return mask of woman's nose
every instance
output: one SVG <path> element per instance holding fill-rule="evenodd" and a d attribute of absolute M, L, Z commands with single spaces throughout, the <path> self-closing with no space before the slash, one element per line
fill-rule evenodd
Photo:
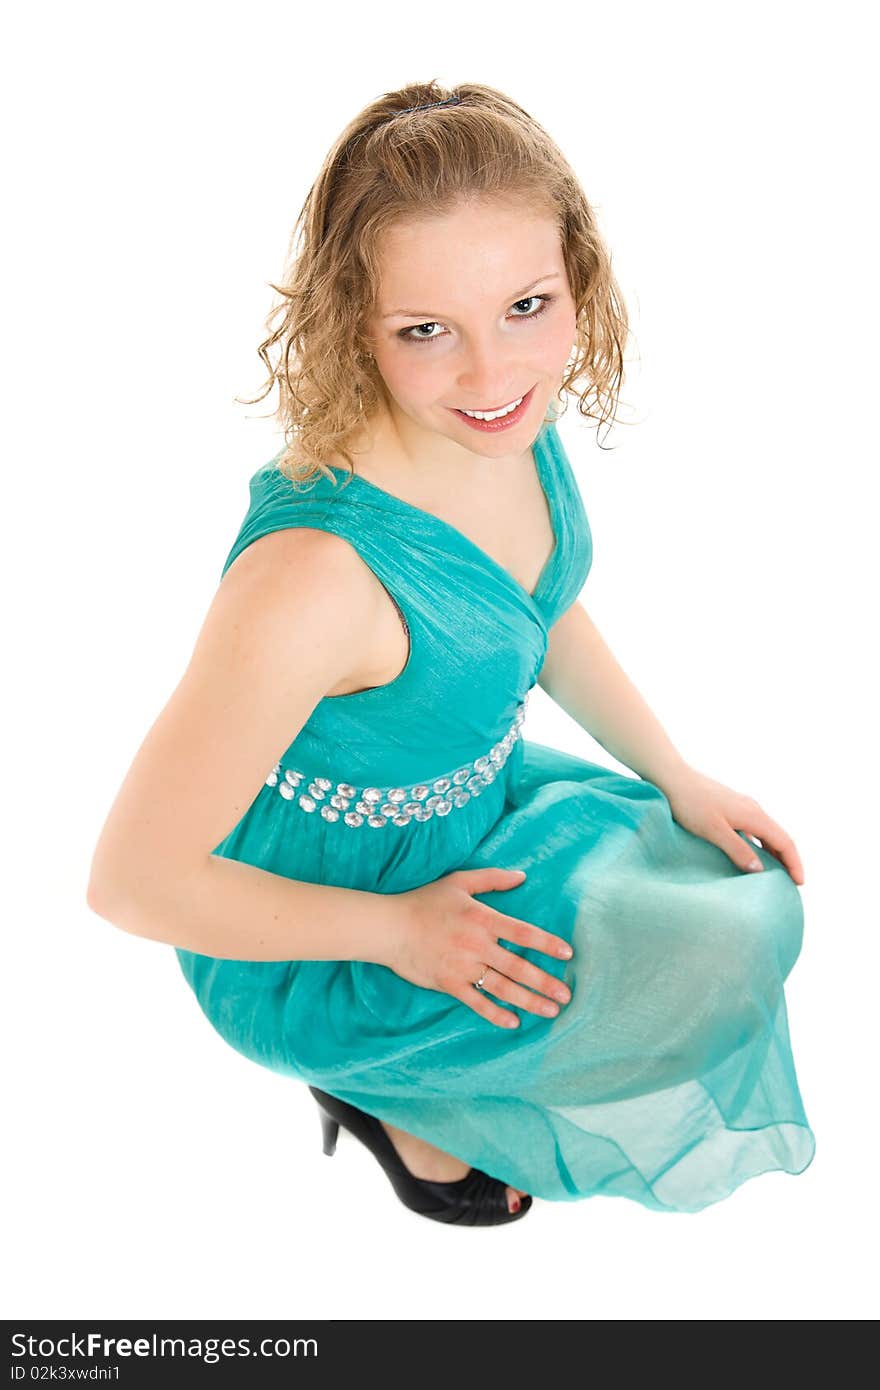
<path fill-rule="evenodd" d="M 491 409 L 508 403 L 516 398 L 518 392 L 526 388 L 517 382 L 516 374 L 507 366 L 486 363 L 472 366 L 467 370 L 459 373 L 457 379 L 457 394 L 463 407 L 467 409 Z"/>

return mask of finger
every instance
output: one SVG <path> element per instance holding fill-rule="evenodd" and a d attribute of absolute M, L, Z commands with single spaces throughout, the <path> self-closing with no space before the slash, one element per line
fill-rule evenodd
<path fill-rule="evenodd" d="M 747 833 L 758 838 L 763 848 L 777 858 L 789 872 L 796 882 L 804 882 L 803 867 L 796 847 L 792 839 L 779 824 L 759 807 L 751 815 L 747 826 L 742 827 Z"/>
<path fill-rule="evenodd" d="M 535 965 L 497 943 L 487 954 L 487 963 L 496 971 L 510 979 L 561 1002 L 569 1002 L 570 991 L 563 981 L 547 973 Z"/>
<path fill-rule="evenodd" d="M 495 968 L 490 968 L 482 986 L 482 990 L 529 1012 L 547 1017 L 555 1017 L 560 1011 L 560 1004 L 521 986 Z"/>
<path fill-rule="evenodd" d="M 776 848 L 772 843 L 762 843 L 762 848 L 780 862 L 788 871 L 795 882 L 803 885 L 805 878 L 802 863 L 793 842 L 789 841 L 780 848 Z"/>
<path fill-rule="evenodd" d="M 454 996 L 476 1013 L 495 1025 L 511 1029 L 519 1027 L 519 1019 L 517 1015 L 496 1005 L 473 984 L 463 992 Z"/>
<path fill-rule="evenodd" d="M 753 843 L 741 836 L 728 821 L 724 821 L 718 825 L 715 835 L 705 835 L 724 851 L 737 867 L 743 870 L 762 870 L 763 866 Z"/>
<path fill-rule="evenodd" d="M 761 844 L 760 840 L 753 837 L 750 837 L 752 843 L 754 843 L 757 847 L 765 849 L 766 852 L 770 854 L 781 864 L 783 863 L 781 854 L 769 844 L 765 846 Z"/>
<path fill-rule="evenodd" d="M 737 831 L 759 836 L 757 825 L 759 818 L 766 834 L 766 825 L 769 818 L 765 819 L 758 813 L 750 817 L 748 824 L 741 824 L 736 830 L 728 821 L 720 826 L 715 837 L 711 837 L 736 865 L 744 871 L 762 871 L 764 866 L 753 842 Z M 787 865 L 787 838 L 782 831 L 783 843 L 775 845 L 783 856 L 783 863 Z M 768 842 L 774 842 L 768 833 Z"/>
<path fill-rule="evenodd" d="M 513 943 L 531 948 L 560 959 L 570 959 L 573 953 L 571 945 L 563 938 L 518 918 L 510 916 L 484 904 L 485 913 L 490 914 L 489 923 L 491 931 L 496 938 L 502 936 Z"/>

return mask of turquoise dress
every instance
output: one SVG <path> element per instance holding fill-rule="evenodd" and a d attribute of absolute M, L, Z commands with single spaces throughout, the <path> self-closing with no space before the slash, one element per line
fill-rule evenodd
<path fill-rule="evenodd" d="M 555 532 L 555 548 L 532 594 L 459 529 L 341 467 L 297 493 L 272 459 L 250 479 L 250 505 L 222 571 L 254 540 L 278 529 L 301 526 L 331 531 L 349 542 L 381 581 L 400 611 L 410 645 L 406 666 L 389 684 L 323 699 L 271 769 L 250 807 L 214 852 L 295 879 L 395 895 L 466 867 L 524 868 L 528 877 L 517 887 L 475 895 L 498 910 L 569 940 L 574 957 L 566 962 L 500 938 L 501 944 L 567 981 L 573 997 L 552 1020 L 515 1008 L 521 1026 L 505 1030 L 446 993 L 418 987 L 382 965 L 354 960 L 249 961 L 214 958 L 176 948 L 181 968 L 210 1024 L 233 1048 L 263 1066 L 325 1090 L 536 1196 L 554 1201 L 618 1195 L 660 1211 L 696 1212 L 769 1169 L 799 1174 L 811 1162 L 816 1144 L 799 1093 L 782 988 L 803 944 L 801 892 L 779 861 L 758 847 L 763 873 L 740 871 L 722 850 L 678 825 L 657 785 L 524 738 L 523 719 L 546 654 L 549 629 L 579 595 L 591 568 L 592 540 L 581 496 L 555 424 L 545 422 L 532 447 Z"/>

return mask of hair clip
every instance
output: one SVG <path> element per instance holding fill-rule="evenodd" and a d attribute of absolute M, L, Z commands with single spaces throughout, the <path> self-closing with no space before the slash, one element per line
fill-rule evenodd
<path fill-rule="evenodd" d="M 392 119 L 401 114 L 414 111 L 428 109 L 456 104 L 460 104 L 461 100 L 461 96 L 454 96 L 440 101 L 403 108 L 393 113 Z"/>

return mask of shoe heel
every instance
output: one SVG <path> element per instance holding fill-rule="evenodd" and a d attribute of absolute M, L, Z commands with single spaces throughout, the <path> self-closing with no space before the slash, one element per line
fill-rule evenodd
<path fill-rule="evenodd" d="M 339 1128 L 339 1122 L 322 1109 L 320 1112 L 323 1146 L 324 1155 L 332 1156 L 335 1152 Z"/>

